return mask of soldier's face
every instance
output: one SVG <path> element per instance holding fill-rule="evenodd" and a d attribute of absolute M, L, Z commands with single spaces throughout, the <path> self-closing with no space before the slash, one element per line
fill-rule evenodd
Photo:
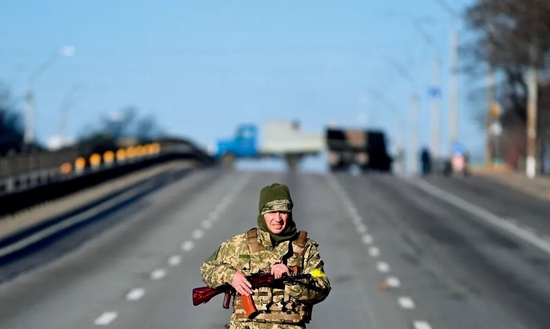
<path fill-rule="evenodd" d="M 277 234 L 283 232 L 286 227 L 289 214 L 285 212 L 269 212 L 264 214 L 264 218 L 267 225 L 267 226 L 272 233 Z"/>

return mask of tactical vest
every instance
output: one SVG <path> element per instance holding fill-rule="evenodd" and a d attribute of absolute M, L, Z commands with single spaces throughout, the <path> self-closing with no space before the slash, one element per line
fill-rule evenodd
<path fill-rule="evenodd" d="M 233 307 L 236 320 L 245 322 L 248 321 L 266 323 L 279 323 L 288 324 L 309 323 L 311 316 L 311 306 L 300 301 L 296 300 L 285 294 L 284 289 L 268 287 L 262 287 L 255 289 L 252 298 L 259 313 L 251 319 L 248 318 L 244 309 L 241 299 L 237 296 L 234 298 Z M 266 251 L 263 245 L 258 241 L 256 228 L 252 228 L 247 233 L 247 242 L 250 257 L 248 263 L 250 273 L 256 273 L 259 271 L 264 271 L 269 272 L 269 266 L 273 264 L 280 263 L 282 256 L 273 251 Z M 290 243 L 288 247 L 292 249 L 292 255 L 286 260 L 285 265 L 290 268 L 295 267 L 299 273 L 303 268 L 303 257 L 307 235 L 307 231 L 300 231 L 298 238 Z M 247 255 L 242 255 L 245 259 Z"/>

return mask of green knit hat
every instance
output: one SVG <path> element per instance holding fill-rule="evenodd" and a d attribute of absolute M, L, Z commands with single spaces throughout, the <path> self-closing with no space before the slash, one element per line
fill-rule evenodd
<path fill-rule="evenodd" d="M 278 183 L 274 183 L 264 187 L 260 192 L 259 207 L 259 211 L 261 215 L 271 211 L 275 211 L 290 212 L 292 211 L 293 204 L 289 189 L 287 185 Z"/>

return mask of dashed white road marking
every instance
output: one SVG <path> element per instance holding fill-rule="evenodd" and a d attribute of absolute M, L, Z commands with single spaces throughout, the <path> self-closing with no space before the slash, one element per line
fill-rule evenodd
<path fill-rule="evenodd" d="M 219 213 L 219 212 L 223 211 L 226 206 L 226 205 L 227 204 L 221 203 L 217 205 L 215 211 Z"/>
<path fill-rule="evenodd" d="M 166 270 L 162 269 L 158 269 L 152 272 L 151 273 L 151 277 L 153 280 L 157 280 L 162 278 L 166 276 Z"/>
<path fill-rule="evenodd" d="M 212 225 L 211 221 L 207 219 L 208 220 L 203 220 L 201 224 L 201 225 L 204 229 L 208 229 L 212 227 Z"/>
<path fill-rule="evenodd" d="M 540 238 L 538 235 L 520 227 L 509 221 L 492 213 L 485 209 L 456 196 L 446 191 L 421 180 L 408 180 L 413 184 L 424 191 L 446 202 L 466 211 L 496 227 L 513 235 L 533 245 L 550 254 L 550 243 L 544 239 Z"/>
<path fill-rule="evenodd" d="M 372 243 L 373 241 L 372 236 L 371 236 L 367 234 L 362 236 L 362 242 L 367 245 Z"/>
<path fill-rule="evenodd" d="M 212 222 L 216 221 L 219 217 L 219 214 L 215 212 L 213 212 L 209 214 L 208 220 Z"/>
<path fill-rule="evenodd" d="M 117 318 L 118 315 L 117 312 L 105 312 L 102 314 L 94 321 L 95 325 L 102 326 L 107 326 L 113 321 Z"/>
<path fill-rule="evenodd" d="M 357 227 L 357 229 L 358 233 L 363 234 L 367 232 L 367 227 L 363 224 L 359 224 Z"/>
<path fill-rule="evenodd" d="M 145 293 L 144 289 L 142 288 L 134 288 L 136 289 L 132 289 L 126 296 L 126 299 L 129 300 L 139 300 Z"/>
<path fill-rule="evenodd" d="M 362 220 L 361 216 L 357 215 L 351 215 L 350 213 L 350 215 L 352 218 L 353 223 L 356 225 L 362 225 Z"/>
<path fill-rule="evenodd" d="M 181 247 L 183 251 L 189 251 L 194 248 L 194 243 L 191 241 L 186 241 L 182 243 Z"/>
<path fill-rule="evenodd" d="M 414 302 L 411 298 L 407 297 L 399 297 L 398 301 L 399 301 L 400 306 L 405 309 L 413 309 L 415 306 Z"/>
<path fill-rule="evenodd" d="M 386 280 L 387 285 L 391 287 L 399 287 L 400 285 L 400 280 L 396 277 L 388 277 Z"/>
<path fill-rule="evenodd" d="M 171 256 L 168 261 L 169 265 L 174 266 L 175 266 L 181 263 L 181 256 L 177 255 L 173 255 L 175 256 Z"/>
<path fill-rule="evenodd" d="M 192 232 L 192 237 L 195 239 L 201 239 L 204 235 L 204 233 L 199 229 L 196 230 Z"/>
<path fill-rule="evenodd" d="M 414 324 L 415 329 L 432 329 L 428 322 L 422 321 L 415 321 Z"/>
<path fill-rule="evenodd" d="M 377 270 L 381 272 L 388 272 L 390 269 L 389 265 L 385 262 L 378 262 L 377 265 Z"/>
<path fill-rule="evenodd" d="M 378 257 L 380 255 L 380 251 L 379 248 L 373 246 L 369 248 L 369 254 L 373 257 Z"/>

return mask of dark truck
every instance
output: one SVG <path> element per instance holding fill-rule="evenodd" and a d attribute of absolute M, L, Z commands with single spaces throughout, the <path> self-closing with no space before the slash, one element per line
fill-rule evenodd
<path fill-rule="evenodd" d="M 328 159 L 330 172 L 347 171 L 353 167 L 357 167 L 364 173 L 371 171 L 387 172 L 391 171 L 392 160 L 387 151 L 387 144 L 385 132 L 374 130 L 346 129 L 341 129 L 333 127 L 326 128 L 326 141 L 329 154 Z"/>

